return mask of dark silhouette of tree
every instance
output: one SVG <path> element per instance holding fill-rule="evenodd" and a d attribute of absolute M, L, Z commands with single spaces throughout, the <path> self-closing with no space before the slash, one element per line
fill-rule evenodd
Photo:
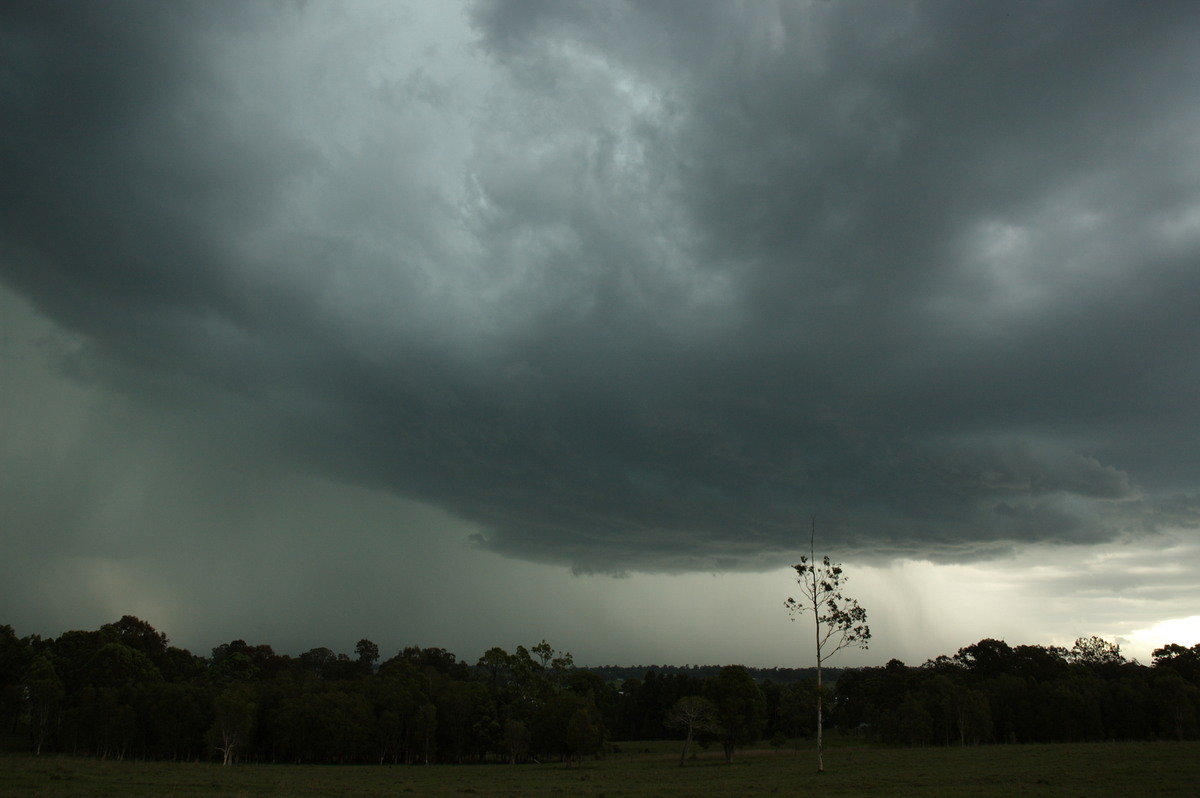
<path fill-rule="evenodd" d="M 35 659 L 29 668 L 26 678 L 25 690 L 30 711 L 30 727 L 35 753 L 40 755 L 43 746 L 57 721 L 65 695 L 65 689 L 48 657 L 41 655 Z"/>
<path fill-rule="evenodd" d="M 205 659 L 173 646 L 147 623 L 129 616 L 94 631 L 68 631 L 57 639 L 19 638 L 10 626 L 0 626 L 0 730 L 10 742 L 25 738 L 30 752 L 187 761 L 205 756 L 226 762 L 419 763 L 578 761 L 612 741 L 687 737 L 689 721 L 677 709 L 710 701 L 717 723 L 694 722 L 681 759 L 686 762 L 697 736 L 721 741 L 729 758 L 740 745 L 765 736 L 811 734 L 819 694 L 809 672 L 729 666 L 573 667 L 568 656 L 542 644 L 510 654 L 494 646 L 472 668 L 444 649 L 411 647 L 372 670 L 363 666 L 373 655 L 368 645 L 356 646 L 357 658 L 319 647 L 294 658 L 239 640 L 218 647 Z M 914 668 L 894 659 L 882 667 L 823 670 L 837 697 L 823 717 L 843 731 L 897 744 L 963 745 L 1121 740 L 1194 739 L 1200 735 L 1200 646 L 1165 645 L 1155 651 L 1153 667 L 1123 659 L 1114 643 L 1083 637 L 1070 649 L 984 639 Z"/>
<path fill-rule="evenodd" d="M 760 688 L 742 665 L 730 665 L 722 668 L 718 675 L 704 681 L 703 696 L 711 701 L 716 709 L 716 718 L 720 728 L 715 732 L 722 742 L 726 763 L 732 763 L 736 748 L 755 741 L 761 732 L 765 718 L 765 699 Z"/>
<path fill-rule="evenodd" d="M 1200 642 L 1189 648 L 1181 645 L 1173 643 L 1152 651 L 1153 664 L 1154 668 L 1166 668 L 1174 671 L 1195 686 L 1200 687 Z"/>
<path fill-rule="evenodd" d="M 364 638 L 359 640 L 356 646 L 357 661 L 362 669 L 368 674 L 372 673 L 375 665 L 380 658 L 380 651 L 378 645 L 368 639 Z"/>
<path fill-rule="evenodd" d="M 116 622 L 102 626 L 100 631 L 112 635 L 119 642 L 145 655 L 157 666 L 165 659 L 169 642 L 165 633 L 160 633 L 149 623 L 130 615 L 126 615 Z"/>
<path fill-rule="evenodd" d="M 1153 651 L 1153 691 L 1159 716 L 1159 723 L 1163 733 L 1181 740 L 1195 736 L 1200 729 L 1200 643 L 1188 648 L 1178 644 L 1170 644 Z"/>
<path fill-rule="evenodd" d="M 1092 636 L 1085 638 L 1077 638 L 1071 650 L 1066 655 L 1068 661 L 1072 663 L 1094 666 L 1119 666 L 1126 662 L 1125 657 L 1121 654 L 1119 644 L 1111 643 L 1097 636 Z"/>
<path fill-rule="evenodd" d="M 490 647 L 479 659 L 476 666 L 485 669 L 490 677 L 490 683 L 494 690 L 499 688 L 501 675 L 506 673 L 510 666 L 510 657 L 504 649 L 499 647 Z"/>

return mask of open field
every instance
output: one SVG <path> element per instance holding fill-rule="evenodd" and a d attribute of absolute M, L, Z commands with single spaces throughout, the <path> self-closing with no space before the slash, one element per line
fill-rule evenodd
<path fill-rule="evenodd" d="M 516 766 L 494 765 L 446 766 L 341 766 L 244 765 L 225 768 L 215 764 L 104 761 L 60 756 L 0 755 L 0 795 L 57 798 L 76 796 L 221 796 L 244 798 L 260 796 L 465 796 L 694 796 L 811 795 L 827 798 L 874 795 L 903 796 L 1175 796 L 1193 798 L 1200 783 L 1200 743 L 1163 742 L 908 749 L 870 746 L 840 748 L 827 752 L 826 774 L 816 775 L 811 751 L 745 750 L 732 765 L 725 765 L 717 753 L 707 753 L 680 769 L 677 743 L 622 744 L 625 753 L 567 768 L 560 764 Z"/>

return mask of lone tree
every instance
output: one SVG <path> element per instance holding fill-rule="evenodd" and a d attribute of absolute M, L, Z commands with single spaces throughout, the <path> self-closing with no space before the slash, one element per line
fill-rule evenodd
<path fill-rule="evenodd" d="M 789 597 L 784 604 L 794 620 L 811 612 L 814 622 L 817 681 L 817 771 L 823 773 L 823 701 L 822 668 L 825 661 L 844 648 L 852 647 L 867 648 L 871 633 L 866 621 L 866 610 L 854 599 L 845 597 L 841 592 L 847 579 L 840 564 L 834 563 L 826 555 L 818 565 L 815 556 L 815 517 L 810 538 L 810 554 L 793 567 L 797 574 L 797 582 L 801 589 L 800 599 Z"/>

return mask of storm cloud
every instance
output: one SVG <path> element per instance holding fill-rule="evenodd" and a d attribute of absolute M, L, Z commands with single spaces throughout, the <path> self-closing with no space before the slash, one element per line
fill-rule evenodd
<path fill-rule="evenodd" d="M 879 566 L 896 558 L 970 563 L 1040 544 L 1089 545 L 1195 533 L 1200 517 L 1200 9 L 1191 3 L 927 3 L 478 2 L 473 4 L 5 3 L 0 20 L 0 280 L 71 338 L 48 355 L 71 380 L 122 394 L 162 429 L 128 457 L 143 467 L 162 446 L 209 465 L 180 502 L 214 507 L 286 470 L 429 505 L 472 526 L 475 544 L 516 559 L 570 566 L 578 573 L 720 572 L 778 567 L 816 517 L 822 542 Z M 49 510 L 11 487 L 6 535 L 32 536 Z M 109 453 L 131 445 L 89 427 L 79 450 L 114 469 Z M 4 331 L 11 374 L 33 333 L 18 313 Z M 54 406 L 12 399 L 6 426 Z"/>

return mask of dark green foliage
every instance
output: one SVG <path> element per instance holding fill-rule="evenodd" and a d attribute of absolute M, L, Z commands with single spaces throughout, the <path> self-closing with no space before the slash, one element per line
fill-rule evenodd
<path fill-rule="evenodd" d="M 148 758 L 191 761 L 208 755 L 203 736 L 212 724 L 214 707 L 210 691 L 194 681 L 180 680 L 169 682 L 155 682 L 143 686 L 134 694 L 134 705 L 138 717 L 144 720 L 143 730 L 144 752 Z"/>
<path fill-rule="evenodd" d="M 717 707 L 710 698 L 702 696 L 686 696 L 677 700 L 668 715 L 665 725 L 680 732 L 684 737 L 684 744 L 680 756 L 680 766 L 685 766 L 691 748 L 692 742 L 699 737 L 716 734 L 722 731 Z M 776 735 L 782 737 L 781 733 Z"/>
<path fill-rule="evenodd" d="M 1155 667 L 1168 669 L 1177 673 L 1187 681 L 1194 685 L 1200 685 L 1200 642 L 1189 648 L 1176 644 L 1170 644 L 1153 652 L 1153 659 Z"/>
<path fill-rule="evenodd" d="M 664 718 L 679 698 L 690 695 L 700 695 L 704 680 L 682 673 L 660 674 L 656 669 L 645 671 L 643 679 L 633 678 L 624 680 L 621 690 L 622 694 L 613 738 L 617 740 L 658 740 L 667 738 L 670 734 L 664 725 Z"/>
<path fill-rule="evenodd" d="M 716 733 L 723 746 L 726 762 L 732 762 L 735 749 L 756 741 L 762 734 L 766 711 L 766 701 L 760 688 L 742 665 L 732 665 L 723 667 L 718 675 L 705 681 L 702 694 L 716 706 L 716 718 L 720 729 Z"/>
<path fill-rule="evenodd" d="M 25 712 L 25 695 L 21 685 L 24 676 L 34 654 L 34 646 L 30 643 L 18 639 L 12 625 L 2 625 L 0 629 L 0 735 L 8 736 L 14 733 Z"/>
<path fill-rule="evenodd" d="M 542 643 L 510 653 L 494 646 L 473 667 L 443 649 L 410 647 L 376 667 L 378 653 L 369 640 L 360 641 L 352 657 L 321 647 L 292 658 L 238 639 L 217 647 L 207 659 L 177 648 L 146 622 L 127 616 L 95 631 L 69 631 L 56 639 L 18 638 L 13 628 L 0 625 L 0 719 L 10 741 L 22 741 L 30 752 L 63 753 L 112 759 L 251 762 L 364 763 L 580 762 L 603 754 L 610 741 L 684 739 L 685 730 L 667 723 L 680 698 L 706 696 L 718 708 L 719 731 L 705 723 L 702 737 L 721 742 L 726 752 L 773 735 L 788 739 L 812 735 L 815 682 L 762 679 L 782 673 L 740 667 L 650 669 L 615 683 L 610 670 L 574 668 L 569 655 Z M 1089 637 L 1068 650 L 985 640 L 914 668 L 894 660 L 883 667 L 841 670 L 829 720 L 845 733 L 911 746 L 971 746 L 985 743 L 1200 739 L 1200 647 L 1170 645 L 1156 651 L 1153 667 L 1126 661 L 1114 645 Z"/>
<path fill-rule="evenodd" d="M 884 741 L 914 745 L 969 745 L 993 742 L 1027 743 L 1162 739 L 1196 739 L 1200 702 L 1200 674 L 1184 677 L 1192 650 L 1177 646 L 1158 650 L 1153 668 L 1124 660 L 1116 646 L 1092 637 L 1079 640 L 1070 652 L 1058 648 L 1024 645 L 1015 647 L 991 638 L 961 649 L 952 657 L 940 657 L 919 668 L 909 668 L 896 660 L 883 667 L 844 672 L 837 684 L 837 724 L 844 732 L 856 731 Z"/>

